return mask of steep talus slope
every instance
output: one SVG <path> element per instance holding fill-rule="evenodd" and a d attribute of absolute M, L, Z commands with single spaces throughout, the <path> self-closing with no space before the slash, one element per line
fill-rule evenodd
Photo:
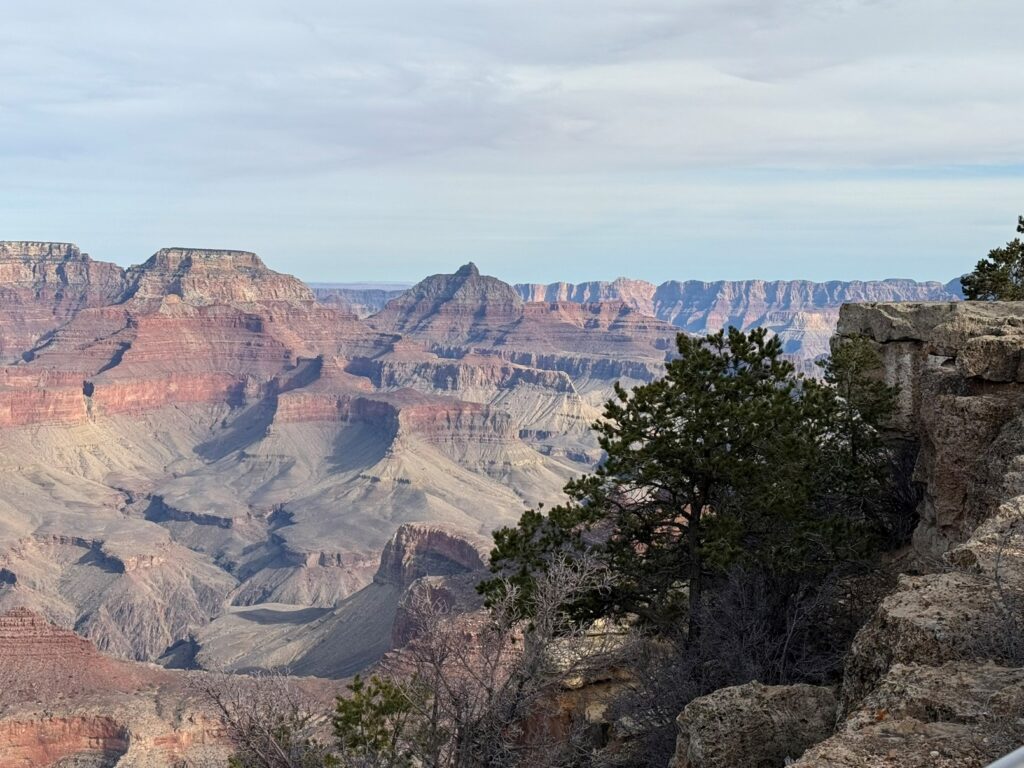
<path fill-rule="evenodd" d="M 201 648 L 197 660 L 206 667 L 242 671 L 257 668 L 286 668 L 293 673 L 333 677 L 346 676 L 364 669 L 402 642 L 406 629 L 401 609 L 411 590 L 428 581 L 434 595 L 444 590 L 457 591 L 463 604 L 480 605 L 472 585 L 484 577 L 488 538 L 466 534 L 458 528 L 434 523 L 410 523 L 401 525 L 382 550 L 372 582 L 329 609 L 303 609 L 281 604 L 234 608 L 204 628 L 197 638 Z"/>
<path fill-rule="evenodd" d="M 372 613 L 375 605 L 396 605 L 394 585 L 373 582 L 381 550 L 402 523 L 441 524 L 477 537 L 516 520 L 525 507 L 558 498 L 564 482 L 600 458 L 589 427 L 615 381 L 647 381 L 660 370 L 676 330 L 619 304 L 524 303 L 509 286 L 466 266 L 454 274 L 430 277 L 366 323 L 348 311 L 319 303 L 303 283 L 269 269 L 248 252 L 165 249 L 123 274 L 115 300 L 83 305 L 0 373 L 0 428 L 6 449 L 0 456 L 0 607 L 30 607 L 92 639 L 102 649 L 124 657 L 180 664 L 185 656 L 216 663 L 223 655 L 202 652 L 203 628 L 227 615 L 284 611 L 297 626 L 314 625 L 323 610 Z M 330 662 L 350 670 L 377 645 L 333 649 Z"/>
<path fill-rule="evenodd" d="M 902 576 L 895 591 L 884 599 L 870 622 L 857 635 L 845 673 L 841 696 L 843 722 L 838 733 L 804 755 L 797 766 L 982 766 L 1010 749 L 1024 728 L 1024 656 L 1021 652 L 1019 615 L 1024 602 L 1024 392 L 1024 303 L 849 304 L 841 310 L 839 335 L 865 335 L 877 343 L 884 360 L 886 380 L 900 386 L 901 398 L 896 427 L 920 447 L 915 475 L 926 491 L 914 540 L 917 563 L 914 574 Z"/>
<path fill-rule="evenodd" d="M 523 284 L 515 286 L 519 295 L 528 301 L 621 302 L 638 312 L 669 322 L 689 333 L 706 334 L 733 325 L 744 330 L 758 326 L 768 327 L 782 339 L 787 354 L 806 370 L 813 370 L 812 361 L 828 353 L 828 342 L 835 329 L 840 306 L 845 303 L 951 300 L 961 297 L 957 280 L 947 284 L 893 279 L 877 281 L 832 281 L 828 282 L 747 280 L 741 281 L 669 281 L 657 286 L 646 282 L 620 278 L 612 282 L 558 283 L 547 285 Z"/>

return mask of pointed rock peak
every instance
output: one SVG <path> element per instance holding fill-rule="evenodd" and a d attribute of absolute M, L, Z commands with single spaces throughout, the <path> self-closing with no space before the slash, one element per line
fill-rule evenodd
<path fill-rule="evenodd" d="M 478 268 L 473 262 L 469 262 L 458 270 L 455 274 L 458 277 L 479 277 L 480 273 Z"/>
<path fill-rule="evenodd" d="M 404 333 L 412 329 L 421 329 L 441 316 L 456 316 L 460 318 L 456 325 L 463 330 L 462 326 L 484 321 L 493 322 L 513 322 L 521 316 L 524 302 L 512 286 L 494 277 L 482 276 L 474 264 L 468 263 L 453 274 L 439 274 L 428 277 L 388 303 L 386 307 L 374 317 L 374 326 L 392 332 Z"/>

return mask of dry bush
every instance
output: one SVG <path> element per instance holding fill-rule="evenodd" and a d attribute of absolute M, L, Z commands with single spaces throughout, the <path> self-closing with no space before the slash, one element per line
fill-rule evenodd
<path fill-rule="evenodd" d="M 530 618 L 524 618 L 518 589 L 510 583 L 487 614 L 453 615 L 443 603 L 432 598 L 426 589 L 412 595 L 407 609 L 413 625 L 413 641 L 383 663 L 385 675 L 408 686 L 410 700 L 418 709 L 419 722 L 413 747 L 417 764 L 425 766 L 468 768 L 531 766 L 557 768 L 578 765 L 585 726 L 559 705 L 567 680 L 586 680 L 607 671 L 623 645 L 624 631 L 595 630 L 572 619 L 563 607 L 584 594 L 607 586 L 607 570 L 586 557 L 578 561 L 557 561 L 538 579 L 530 600 Z"/>
<path fill-rule="evenodd" d="M 330 718 L 324 710 L 324 702 L 305 693 L 293 679 L 282 673 L 275 672 L 251 676 L 222 673 L 209 673 L 191 677 L 189 683 L 191 690 L 207 702 L 218 714 L 234 749 L 230 764 L 234 768 L 321 768 L 330 764 L 331 751 L 327 742 L 330 732 Z"/>

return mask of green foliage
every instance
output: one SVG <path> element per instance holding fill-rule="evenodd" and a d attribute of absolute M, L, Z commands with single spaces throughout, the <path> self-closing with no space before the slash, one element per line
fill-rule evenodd
<path fill-rule="evenodd" d="M 704 582 L 734 567 L 748 566 L 779 575 L 824 573 L 839 560 L 861 555 L 867 546 L 868 508 L 884 486 L 886 449 L 877 426 L 893 411 L 893 392 L 867 375 L 878 362 L 867 342 L 855 340 L 840 346 L 824 368 L 825 383 L 803 378 L 782 355 L 781 343 L 761 328 L 747 334 L 734 328 L 701 338 L 678 336 L 679 357 L 669 363 L 664 377 L 628 392 L 619 387 L 595 428 L 608 458 L 597 471 L 567 484 L 568 501 L 547 513 L 529 511 L 517 527 L 496 532 L 491 569 L 518 584 L 524 597 L 523 610 L 529 612 L 530 579 L 556 555 L 563 557 L 587 550 L 598 555 L 614 575 L 615 586 L 569 606 L 581 617 L 634 613 L 650 623 L 670 626 L 688 614 L 691 635 L 697 635 Z M 480 591 L 493 602 L 506 584 L 499 577 L 480 584 Z"/>
<path fill-rule="evenodd" d="M 1000 248 L 992 249 L 987 258 L 978 261 L 974 271 L 961 279 L 961 283 L 965 296 L 968 300 L 993 300 L 1016 301 L 1024 300 L 1024 242 L 1018 237 Z M 1024 216 L 1020 216 L 1018 221 L 1017 232 L 1024 235 Z"/>
<path fill-rule="evenodd" d="M 368 683 L 357 675 L 348 687 L 351 697 L 338 697 L 333 720 L 333 728 L 339 751 L 342 756 L 359 758 L 361 765 L 383 768 L 407 768 L 414 764 L 405 741 L 412 723 L 414 708 L 409 692 L 415 687 L 403 687 L 387 679 L 371 677 Z"/>

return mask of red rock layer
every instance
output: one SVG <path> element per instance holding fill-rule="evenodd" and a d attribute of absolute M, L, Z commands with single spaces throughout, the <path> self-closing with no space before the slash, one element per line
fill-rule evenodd
<path fill-rule="evenodd" d="M 88 641 L 71 631 L 57 627 L 36 613 L 23 609 L 15 609 L 0 615 L 0 704 L 9 705 L 16 702 L 51 702 L 58 699 L 92 694 L 98 691 L 129 691 L 160 681 L 168 673 L 140 665 L 117 661 L 102 654 Z"/>
<path fill-rule="evenodd" d="M 49 717 L 36 720 L 16 721 L 0 721 L 0 768 L 35 768 L 53 765 L 68 758 L 79 758 L 89 755 L 115 760 L 128 751 L 130 740 L 127 728 L 110 717 L 96 716 L 79 717 Z"/>
<path fill-rule="evenodd" d="M 239 251 L 169 248 L 160 250 L 142 265 L 130 269 L 127 274 L 128 296 L 137 300 L 159 300 L 168 295 L 176 295 L 193 304 L 241 303 L 287 301 L 312 302 L 316 299 L 311 290 L 296 278 L 269 270 L 255 253 Z"/>

